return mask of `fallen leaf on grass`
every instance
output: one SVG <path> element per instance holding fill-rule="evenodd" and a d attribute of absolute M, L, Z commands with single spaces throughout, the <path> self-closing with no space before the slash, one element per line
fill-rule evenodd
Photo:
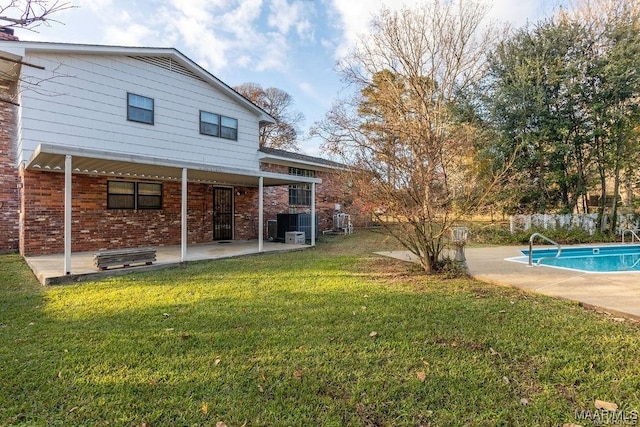
<path fill-rule="evenodd" d="M 264 393 L 264 390 L 262 386 L 260 385 L 258 385 L 258 390 L 260 393 Z"/>
<path fill-rule="evenodd" d="M 369 337 L 374 338 L 378 336 L 378 333 L 376 331 L 372 331 L 369 335 Z"/>
<path fill-rule="evenodd" d="M 520 401 L 521 404 L 525 406 L 528 406 L 529 404 L 529 400 L 525 398 L 521 398 Z"/>
<path fill-rule="evenodd" d="M 220 421 L 216 423 L 216 427 L 227 427 L 227 425 L 222 421 Z"/>
<path fill-rule="evenodd" d="M 416 372 L 416 377 L 422 382 L 424 382 L 426 379 L 426 373 L 423 371 L 420 371 Z"/>
<path fill-rule="evenodd" d="M 509 384 L 510 382 L 509 378 L 507 376 L 503 376 L 503 378 L 502 379 L 505 384 Z"/>
<path fill-rule="evenodd" d="M 214 362 L 214 366 L 218 366 L 221 362 L 221 359 L 220 358 L 216 358 Z"/>
<path fill-rule="evenodd" d="M 596 408 L 605 410 L 610 411 L 615 411 L 618 409 L 618 405 L 616 403 L 604 401 L 596 399 L 594 403 Z"/>
<path fill-rule="evenodd" d="M 205 402 L 203 402 L 201 406 L 201 410 L 205 415 L 208 414 L 208 404 Z"/>
<path fill-rule="evenodd" d="M 303 372 L 301 370 L 297 369 L 298 370 L 295 370 L 293 374 L 294 378 L 299 379 L 301 379 L 303 375 Z"/>

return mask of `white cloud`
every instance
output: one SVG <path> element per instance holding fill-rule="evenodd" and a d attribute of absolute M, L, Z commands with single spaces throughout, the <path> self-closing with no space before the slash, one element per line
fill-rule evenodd
<path fill-rule="evenodd" d="M 165 35 L 164 40 L 170 40 L 172 45 L 183 45 L 194 53 L 195 59 L 201 63 L 206 63 L 210 70 L 215 73 L 225 68 L 231 63 L 237 63 L 239 57 L 246 56 L 245 50 L 255 49 L 255 20 L 259 17 L 262 0 L 245 0 L 237 1 L 232 4 L 224 0 L 193 0 L 186 2 L 179 0 L 170 0 L 158 13 L 158 26 L 162 26 L 170 35 Z M 246 58 L 242 58 L 241 63 L 247 64 Z"/>
<path fill-rule="evenodd" d="M 298 85 L 301 90 L 308 95 L 314 96 L 315 94 L 314 86 L 311 83 L 307 82 L 300 82 L 299 85 Z"/>
<path fill-rule="evenodd" d="M 267 20 L 269 27 L 277 29 L 282 35 L 288 35 L 291 29 L 295 29 L 296 34 L 301 40 L 312 41 L 314 36 L 313 31 L 313 27 L 309 18 L 315 14 L 315 10 L 312 2 L 307 1 L 303 2 L 295 0 L 290 3 L 286 0 L 272 0 L 269 6 L 269 15 Z"/>
<path fill-rule="evenodd" d="M 287 34 L 292 26 L 294 26 L 299 17 L 299 4 L 295 2 L 289 4 L 287 0 L 272 0 L 272 1 L 269 7 L 271 13 L 268 18 L 268 23 L 272 28 L 276 28 L 282 34 Z"/>
<path fill-rule="evenodd" d="M 146 40 L 153 38 L 156 33 L 153 29 L 135 22 L 127 11 L 123 10 L 118 13 L 114 13 L 110 19 L 111 24 L 106 28 L 103 36 L 105 40 L 109 45 L 132 46 L 141 46 L 146 44 Z"/>
<path fill-rule="evenodd" d="M 113 5 L 113 0 L 76 0 L 72 2 L 73 5 L 83 9 L 88 9 L 94 12 L 98 12 L 110 9 Z"/>
<path fill-rule="evenodd" d="M 351 0 L 347 1 L 341 0 L 332 0 L 333 6 L 337 12 L 339 21 L 335 24 L 342 30 L 342 37 L 336 48 L 334 56 L 337 60 L 343 57 L 355 46 L 360 35 L 368 32 L 371 19 L 374 14 L 379 11 L 385 2 L 384 0 Z M 403 2 L 397 1 L 393 4 L 400 4 Z"/>
<path fill-rule="evenodd" d="M 337 60 L 345 56 L 355 45 L 360 35 L 368 32 L 371 19 L 384 6 L 392 10 L 399 9 L 404 6 L 413 7 L 430 0 L 346 0 L 332 0 L 332 5 L 338 16 L 337 24 L 342 33 L 336 48 L 334 56 Z M 489 20 L 501 22 L 509 22 L 518 28 L 528 22 L 534 22 L 542 16 L 546 16 L 566 0 L 494 0 L 487 3 L 490 7 L 488 14 Z"/>
<path fill-rule="evenodd" d="M 124 26 L 111 26 L 106 29 L 104 37 L 110 45 L 125 46 L 141 46 L 145 45 L 145 40 L 151 38 L 155 33 L 152 29 L 136 23 L 132 23 Z"/>
<path fill-rule="evenodd" d="M 257 71 L 261 71 L 273 70 L 284 71 L 287 67 L 289 50 L 286 37 L 278 33 L 270 33 L 266 35 L 267 41 L 268 49 L 261 49 L 261 55 L 258 61 L 256 68 Z"/>

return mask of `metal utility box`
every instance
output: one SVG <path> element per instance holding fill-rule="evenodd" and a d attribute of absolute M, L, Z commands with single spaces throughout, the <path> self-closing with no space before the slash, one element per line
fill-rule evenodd
<path fill-rule="evenodd" d="M 288 244 L 305 244 L 305 234 L 306 233 L 302 232 L 292 231 L 294 232 L 286 232 L 285 235 L 285 243 Z"/>
<path fill-rule="evenodd" d="M 267 223 L 267 240 L 269 241 L 273 241 L 277 239 L 277 220 L 268 220 Z"/>

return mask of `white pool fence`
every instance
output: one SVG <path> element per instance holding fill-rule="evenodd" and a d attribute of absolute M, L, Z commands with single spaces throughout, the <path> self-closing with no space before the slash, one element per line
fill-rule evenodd
<path fill-rule="evenodd" d="M 597 214 L 534 214 L 530 215 L 512 215 L 510 218 L 510 230 L 512 234 L 518 231 L 527 231 L 533 229 L 539 230 L 560 229 L 581 229 L 592 235 L 599 229 Z M 626 229 L 636 230 L 640 229 L 640 215 L 636 214 L 617 214 L 616 234 L 620 234 Z M 605 215 L 606 224 L 610 224 L 610 215 Z"/>

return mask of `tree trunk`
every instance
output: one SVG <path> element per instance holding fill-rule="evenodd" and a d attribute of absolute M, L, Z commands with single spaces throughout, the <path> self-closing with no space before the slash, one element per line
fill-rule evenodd
<path fill-rule="evenodd" d="M 612 198 L 611 221 L 610 232 L 615 235 L 617 226 L 617 213 L 618 195 L 620 184 L 620 170 L 619 161 L 616 161 L 616 164 L 614 172 L 614 189 Z"/>

